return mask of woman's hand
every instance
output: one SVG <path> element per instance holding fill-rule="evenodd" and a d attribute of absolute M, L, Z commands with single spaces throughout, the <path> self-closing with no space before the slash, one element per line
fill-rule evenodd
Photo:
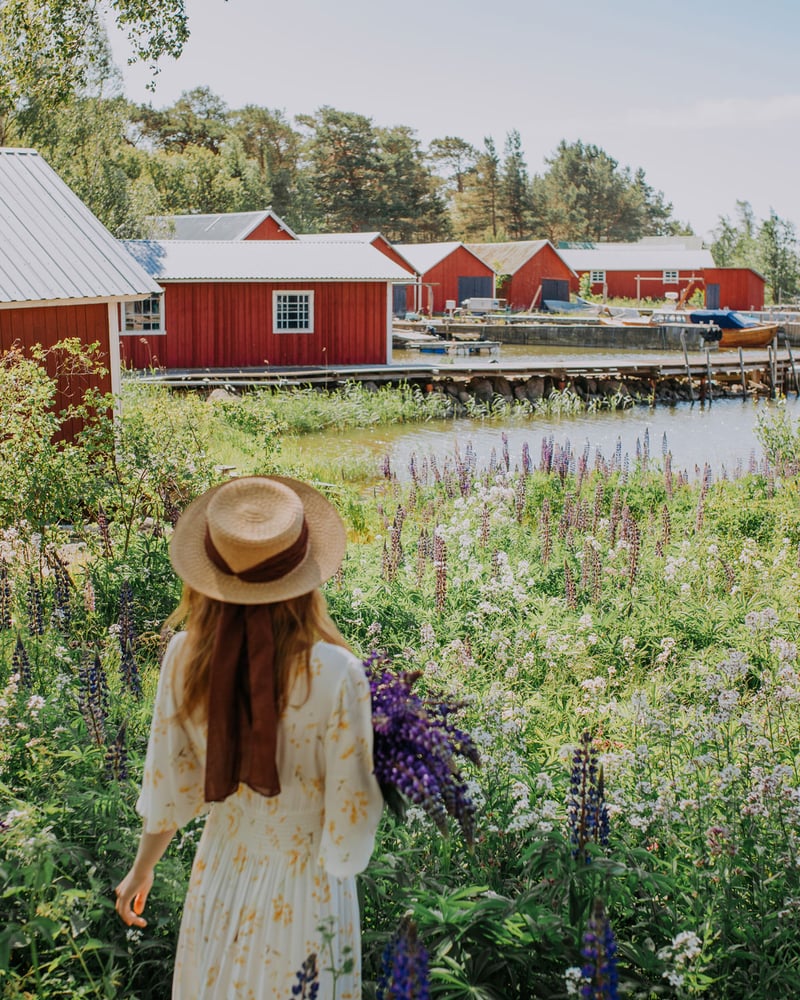
<path fill-rule="evenodd" d="M 117 898 L 116 909 L 123 922 L 128 926 L 133 926 L 141 928 L 147 926 L 147 921 L 141 917 L 150 890 L 154 880 L 154 876 L 152 868 L 140 873 L 134 866 L 115 889 Z"/>

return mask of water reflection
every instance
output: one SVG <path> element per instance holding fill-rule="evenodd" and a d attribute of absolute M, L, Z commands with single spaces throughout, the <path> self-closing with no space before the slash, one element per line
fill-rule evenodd
<path fill-rule="evenodd" d="M 648 439 L 650 457 L 659 462 L 664 450 L 671 451 L 673 471 L 685 471 L 691 479 L 702 473 L 705 463 L 710 464 L 715 475 L 733 475 L 739 465 L 746 470 L 753 454 L 759 461 L 763 454 L 755 432 L 759 416 L 767 416 L 783 405 L 795 422 L 800 418 L 800 401 L 793 397 L 780 404 L 764 400 L 716 400 L 709 406 L 683 404 L 673 407 L 636 407 L 629 410 L 572 416 L 520 418 L 485 421 L 460 419 L 416 425 L 399 425 L 386 428 L 307 436 L 303 441 L 307 447 L 324 449 L 329 455 L 374 460 L 376 471 L 388 454 L 393 472 L 401 479 L 409 478 L 409 462 L 413 452 L 419 459 L 433 455 L 439 462 L 455 455 L 457 449 L 462 456 L 469 442 L 480 466 L 488 464 L 493 450 L 499 460 L 506 436 L 512 465 L 521 465 L 522 443 L 527 443 L 535 464 L 539 459 L 542 441 L 551 437 L 559 444 L 569 443 L 577 453 L 589 446 L 591 460 L 597 451 L 610 460 L 621 441 L 621 451 L 633 460 Z"/>

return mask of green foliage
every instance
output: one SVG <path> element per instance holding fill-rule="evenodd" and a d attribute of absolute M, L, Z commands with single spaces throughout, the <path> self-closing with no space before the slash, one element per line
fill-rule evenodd
<path fill-rule="evenodd" d="M 619 241 L 635 241 L 647 234 L 660 234 L 671 229 L 671 205 L 665 202 L 663 194 L 655 191 L 647 184 L 640 168 L 634 175 L 628 167 L 621 168 L 616 160 L 599 147 L 579 141 L 571 144 L 563 140 L 554 154 L 546 160 L 548 171 L 533 178 L 534 230 L 556 243 L 562 240 Z"/>
<path fill-rule="evenodd" d="M 553 449 L 534 469 L 513 455 L 477 469 L 467 456 L 434 464 L 416 460 L 408 482 L 391 475 L 354 490 L 335 477 L 318 484 L 343 513 L 351 540 L 343 571 L 327 588 L 333 615 L 357 651 L 386 650 L 420 673 L 420 692 L 447 690 L 463 700 L 459 721 L 481 746 L 482 768 L 467 777 L 478 808 L 477 838 L 469 852 L 454 838 L 433 837 L 424 815 L 410 808 L 403 824 L 385 816 L 372 861 L 361 880 L 365 997 L 372 998 L 383 946 L 403 916 L 411 914 L 430 957 L 431 996 L 517 999 L 566 995 L 566 970 L 581 965 L 581 938 L 594 900 L 601 897 L 619 943 L 620 995 L 764 1000 L 792 994 L 800 957 L 794 919 L 800 894 L 798 788 L 800 671 L 796 641 L 800 528 L 795 428 L 781 418 L 761 433 L 778 466 L 732 480 L 691 484 L 649 461 L 582 466 L 579 456 Z M 160 624 L 179 594 L 166 557 L 171 514 L 211 480 L 206 449 L 224 430 L 250 438 L 272 470 L 284 472 L 289 427 L 301 430 L 303 410 L 361 420 L 423 411 L 410 391 L 392 411 L 379 394 L 264 393 L 214 404 L 127 384 L 121 425 L 114 435 L 87 438 L 86 483 L 101 494 L 109 522 L 106 535 L 91 526 L 48 532 L 50 544 L 24 522 L 8 523 L 2 537 L 4 586 L 0 586 L 0 879 L 0 988 L 6 996 L 159 998 L 168 982 L 183 893 L 200 825 L 185 829 L 158 869 L 147 932 L 129 932 L 114 918 L 110 894 L 136 847 L 135 801 L 157 675 Z M 609 814 L 608 842 L 588 840 L 578 852 L 569 809 L 574 749 L 586 731 L 599 758 Z M 130 590 L 140 694 L 124 667 L 119 638 L 121 597 Z M 48 382 L 27 372 L 24 383 L 42 403 L 31 411 L 34 425 L 47 410 Z M 108 695 L 95 700 L 86 669 L 99 662 Z M 64 560 L 69 584 L 55 571 L 54 552 Z"/>
<path fill-rule="evenodd" d="M 794 225 L 771 210 L 768 218 L 759 222 L 756 218 L 749 202 L 737 200 L 737 218 L 733 221 L 727 216 L 721 217 L 715 230 L 712 251 L 716 265 L 723 267 L 735 266 L 751 268 L 760 272 L 766 279 L 772 302 L 777 304 L 790 298 L 796 294 L 800 285 L 800 258 Z"/>

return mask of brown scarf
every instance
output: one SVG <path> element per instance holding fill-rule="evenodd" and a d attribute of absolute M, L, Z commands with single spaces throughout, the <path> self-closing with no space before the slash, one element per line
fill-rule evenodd
<path fill-rule="evenodd" d="M 210 802 L 223 800 L 236 791 L 241 781 L 266 797 L 279 795 L 280 789 L 276 760 L 278 718 L 274 686 L 274 642 L 271 604 L 245 605 L 224 603 L 222 607 L 215 638 L 210 667 L 207 756 L 205 779 L 205 800 Z M 267 582 L 279 579 L 298 566 L 306 556 L 308 532 L 305 523 L 297 542 L 282 553 L 238 574 L 233 572 L 206 535 L 206 551 L 213 563 L 224 572 L 247 582 Z"/>

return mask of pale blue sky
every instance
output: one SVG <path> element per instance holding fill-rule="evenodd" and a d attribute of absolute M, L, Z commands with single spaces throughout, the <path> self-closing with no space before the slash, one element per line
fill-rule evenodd
<path fill-rule="evenodd" d="M 705 235 L 723 214 L 734 215 L 736 199 L 749 200 L 760 219 L 773 209 L 800 228 L 800 58 L 800 1 L 792 0 L 676 0 L 661 4 L 630 0 L 570 0 L 558 6 L 542 0 L 412 0 L 392 5 L 375 0 L 292 0 L 280 5 L 259 0 L 186 0 L 191 37 L 179 61 L 165 61 L 153 94 L 145 88 L 151 75 L 142 67 L 125 67 L 125 42 L 112 32 L 112 45 L 124 73 L 126 96 L 163 108 L 193 86 L 207 85 L 233 108 L 252 103 L 284 110 L 289 117 L 326 105 L 367 115 L 378 125 L 409 125 L 423 143 L 444 135 L 457 135 L 478 146 L 490 134 L 501 151 L 508 130 L 519 129 L 530 173 L 538 173 L 562 138 L 598 144 L 623 165 L 644 168 L 648 181 L 673 203 L 675 215 Z"/>

